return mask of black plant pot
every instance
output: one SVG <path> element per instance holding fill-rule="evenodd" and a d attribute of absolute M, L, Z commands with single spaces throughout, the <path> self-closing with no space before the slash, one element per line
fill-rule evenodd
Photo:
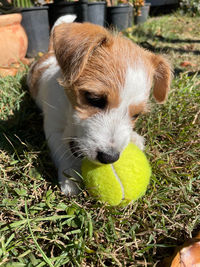
<path fill-rule="evenodd" d="M 109 7 L 107 9 L 107 22 L 109 27 L 113 27 L 117 29 L 119 31 L 123 30 L 129 27 L 130 25 L 131 20 L 130 16 L 132 8 L 130 5 L 123 4 L 121 5 Z"/>
<path fill-rule="evenodd" d="M 103 26 L 105 25 L 106 13 L 106 2 L 91 2 L 93 3 L 88 3 L 88 20 L 89 22 Z"/>
<path fill-rule="evenodd" d="M 88 19 L 87 10 L 88 12 L 88 4 L 87 0 L 83 0 L 81 1 L 75 2 L 57 1 L 53 1 L 55 2 L 54 4 L 50 4 L 48 5 L 49 9 L 49 21 L 50 27 L 51 29 L 53 25 L 57 19 L 61 16 L 69 14 L 75 14 L 77 17 L 75 21 L 77 22 L 81 22 L 89 20 Z"/>
<path fill-rule="evenodd" d="M 151 4 L 149 3 L 145 3 L 145 5 L 141 7 L 141 15 L 139 16 L 135 16 L 134 19 L 135 24 L 140 24 L 145 22 L 146 21 L 147 21 L 149 15 L 150 9 Z"/>
<path fill-rule="evenodd" d="M 151 5 L 152 7 L 157 6 L 162 6 L 167 5 L 178 4 L 179 2 L 179 0 L 146 0 L 146 3 L 151 3 Z"/>
<path fill-rule="evenodd" d="M 28 38 L 28 44 L 27 57 L 33 57 L 37 56 L 38 52 L 47 52 L 48 48 L 49 40 L 49 32 L 48 11 L 48 7 L 44 6 L 46 7 L 40 7 L 24 8 L 21 10 L 22 16 L 22 25 L 24 28 L 27 34 Z"/>

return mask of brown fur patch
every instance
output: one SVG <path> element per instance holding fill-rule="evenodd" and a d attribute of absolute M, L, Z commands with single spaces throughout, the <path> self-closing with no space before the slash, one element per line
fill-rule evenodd
<path fill-rule="evenodd" d="M 146 113 L 148 111 L 146 102 L 143 102 L 137 105 L 130 105 L 129 108 L 129 115 L 131 119 L 132 125 L 134 128 L 135 123 L 137 120 L 139 116 L 140 115 Z"/>
<path fill-rule="evenodd" d="M 71 84 L 77 80 L 81 74 L 88 60 L 95 48 L 104 43 L 104 44 L 108 42 L 110 35 L 107 30 L 100 26 L 88 23 L 66 23 L 56 26 L 53 32 L 53 41 L 56 57 L 68 83 Z"/>
<path fill-rule="evenodd" d="M 166 59 L 159 55 L 156 55 L 152 54 L 151 57 L 151 61 L 155 69 L 154 79 L 153 94 L 157 102 L 162 103 L 166 100 L 170 87 L 170 86 L 172 75 L 171 67 L 170 66 Z"/>
<path fill-rule="evenodd" d="M 133 117 L 134 115 L 141 114 L 145 113 L 147 110 L 146 106 L 146 102 L 143 102 L 137 105 L 130 105 L 129 108 L 129 113 L 130 117 Z"/>
<path fill-rule="evenodd" d="M 74 108 L 79 111 L 80 117 L 85 118 L 89 117 L 100 111 L 99 109 L 86 104 L 81 94 L 83 90 L 107 96 L 108 102 L 107 109 L 116 108 L 120 103 L 120 93 L 125 83 L 127 69 L 130 66 L 134 67 L 140 64 L 145 68 L 150 82 L 154 81 L 153 95 L 158 102 L 162 102 L 166 99 L 170 84 L 171 76 L 170 66 L 164 58 L 158 55 L 155 55 L 139 47 L 129 40 L 119 35 L 114 35 L 102 27 L 88 23 L 78 24 L 80 23 L 70 23 L 68 24 L 62 24 L 56 27 L 53 34 L 53 39 L 55 54 L 64 75 L 64 78 L 60 84 L 66 88 L 66 92 Z M 132 112 L 132 108 L 130 108 L 130 113 Z"/>

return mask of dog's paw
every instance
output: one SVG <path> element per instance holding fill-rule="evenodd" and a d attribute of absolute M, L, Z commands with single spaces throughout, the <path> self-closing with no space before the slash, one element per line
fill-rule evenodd
<path fill-rule="evenodd" d="M 61 190 L 66 196 L 70 196 L 79 194 L 81 191 L 80 185 L 81 185 L 80 181 L 80 177 L 78 177 L 78 173 L 77 175 L 73 170 L 68 170 L 68 172 L 62 172 L 62 175 L 59 175 L 59 182 L 61 189 Z"/>
<path fill-rule="evenodd" d="M 135 132 L 132 133 L 131 141 L 143 151 L 145 147 L 145 141 L 144 137 L 141 136 Z"/>
<path fill-rule="evenodd" d="M 68 178 L 65 179 L 65 180 L 60 183 L 61 189 L 61 190 L 66 196 L 70 196 L 79 194 L 81 190 L 80 189 L 79 185 L 75 182 L 77 181 L 73 181 Z"/>

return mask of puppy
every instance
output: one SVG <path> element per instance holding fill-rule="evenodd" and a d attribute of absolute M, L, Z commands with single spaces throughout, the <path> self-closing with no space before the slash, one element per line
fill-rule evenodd
<path fill-rule="evenodd" d="M 120 154 L 130 141 L 143 149 L 145 140 L 133 130 L 135 122 L 140 114 L 144 112 L 149 98 L 151 87 L 153 87 L 153 95 L 157 102 L 162 103 L 166 98 L 169 90 L 171 77 L 170 65 L 162 56 L 154 54 L 145 50 L 119 34 L 111 32 L 100 26 L 88 23 L 71 23 L 75 17 L 67 15 L 61 18 L 56 23 L 51 33 L 49 52 L 39 59 L 31 68 L 28 77 L 28 83 L 32 97 L 43 112 L 44 118 L 44 129 L 46 138 L 51 151 L 52 158 L 58 170 L 58 177 L 61 189 L 66 195 L 78 194 L 79 189 L 76 182 L 68 178 L 70 176 L 79 179 L 73 171 L 80 172 L 81 157 L 86 157 L 99 163 L 113 163 L 119 159 Z"/>

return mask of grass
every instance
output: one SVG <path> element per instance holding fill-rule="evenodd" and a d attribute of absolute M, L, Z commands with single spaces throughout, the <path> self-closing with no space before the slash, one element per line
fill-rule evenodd
<path fill-rule="evenodd" d="M 127 33 L 128 37 L 149 49 L 158 52 L 164 52 L 174 65 L 175 73 L 169 98 L 165 105 L 156 105 L 152 99 L 151 112 L 140 119 L 137 125 L 138 132 L 146 137 L 146 152 L 151 163 L 153 173 L 150 185 L 146 194 L 143 198 L 123 209 L 107 207 L 100 203 L 93 201 L 85 191 L 80 196 L 68 199 L 61 193 L 56 181 L 56 172 L 50 159 L 42 128 L 42 116 L 31 99 L 24 82 L 25 73 L 18 74 L 15 78 L 11 77 L 0 79 L 0 181 L 0 265 L 8 267 L 35 266 L 116 266 L 155 266 L 165 257 L 171 254 L 175 246 L 179 245 L 187 238 L 195 234 L 200 229 L 200 200 L 199 135 L 200 77 L 199 68 L 200 40 L 198 40 L 200 17 L 192 18 L 175 14 L 166 16 L 152 18 L 142 26 L 135 27 Z M 191 62 L 187 66 L 181 63 L 185 61 Z"/>

